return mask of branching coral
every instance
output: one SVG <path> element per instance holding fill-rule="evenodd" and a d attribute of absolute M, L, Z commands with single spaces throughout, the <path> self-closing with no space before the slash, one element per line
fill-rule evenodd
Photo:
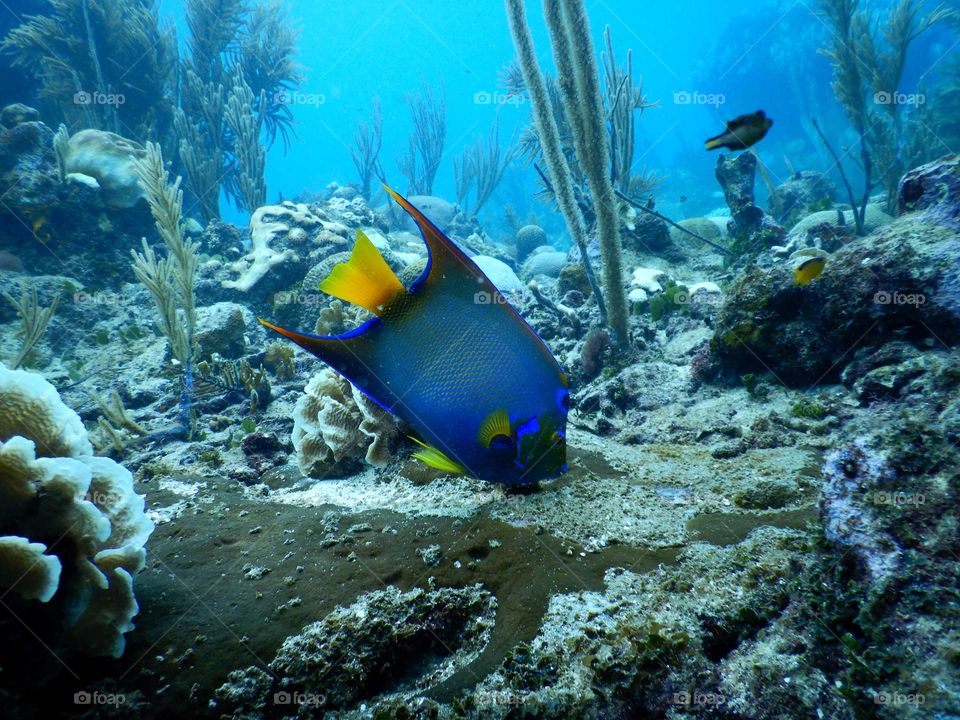
<path fill-rule="evenodd" d="M 182 95 L 185 108 L 177 108 L 174 120 L 178 141 L 179 157 L 185 173 L 188 186 L 199 208 L 201 216 L 206 222 L 219 217 L 219 198 L 221 181 L 225 173 L 224 134 L 225 93 L 222 85 L 210 82 L 206 83 L 191 69 L 185 69 Z"/>
<path fill-rule="evenodd" d="M 362 460 L 374 465 L 384 465 L 390 457 L 390 447 L 397 437 L 397 423 L 394 417 L 378 406 L 347 380 L 329 368 L 325 368 L 314 375 L 307 384 L 304 395 L 298 400 L 294 412 L 294 426 L 291 439 L 296 449 L 298 462 L 303 473 L 312 477 L 326 477 L 350 471 Z"/>
<path fill-rule="evenodd" d="M 235 173 L 230 176 L 232 192 L 238 206 L 252 213 L 266 202 L 266 189 L 264 176 L 266 151 L 260 142 L 260 134 L 264 121 L 266 104 L 265 99 L 265 92 L 261 91 L 259 102 L 255 104 L 253 92 L 244 79 L 239 67 L 234 75 L 234 82 L 226 108 L 225 118 L 234 138 Z M 255 109 L 259 105 L 259 112 Z"/>
<path fill-rule="evenodd" d="M 608 166 L 610 155 L 597 66 L 584 7 L 579 0 L 564 0 L 560 2 L 544 2 L 544 11 L 558 73 L 558 87 L 566 117 L 569 122 L 578 165 L 589 186 L 600 248 L 604 263 L 604 289 L 609 323 L 621 348 L 628 343 L 627 307 L 622 276 L 618 202 L 613 192 Z M 582 220 L 570 220 L 578 213 L 571 204 L 573 192 L 571 172 L 561 149 L 551 104 L 533 49 L 522 4 L 517 0 L 507 0 L 508 15 L 525 82 L 530 93 L 541 148 L 548 163 L 553 187 L 569 228 L 582 226 Z M 582 257 L 587 258 L 585 239 L 581 248 Z M 580 232 L 572 230 L 575 240 Z"/>
<path fill-rule="evenodd" d="M 42 336 L 59 303 L 59 297 L 55 297 L 49 308 L 40 306 L 35 286 L 21 285 L 21 297 L 19 301 L 5 291 L 3 295 L 16 309 L 21 321 L 21 332 L 24 340 L 18 354 L 8 363 L 12 369 L 17 369 L 23 362 L 35 346 Z"/>
<path fill-rule="evenodd" d="M 909 46 L 918 36 L 935 24 L 953 16 L 953 12 L 940 5 L 923 18 L 920 14 L 920 4 L 915 0 L 898 0 L 884 19 L 860 7 L 860 0 L 821 0 L 819 7 L 831 30 L 828 44 L 821 51 L 832 63 L 834 71 L 832 88 L 858 138 L 861 169 L 864 176 L 864 191 L 855 209 L 858 234 L 862 234 L 865 209 L 876 181 L 887 193 L 888 210 L 894 207 L 897 183 L 905 168 L 902 108 L 908 103 L 900 100 L 900 84 Z M 931 158 L 913 157 L 908 162 L 916 164 Z"/>
<path fill-rule="evenodd" d="M 462 210 L 467 213 L 468 196 L 475 186 L 475 202 L 469 213 L 475 216 L 497 187 L 507 167 L 517 154 L 518 149 L 511 144 L 501 156 L 499 136 L 499 113 L 498 113 L 485 144 L 479 138 L 475 144 L 464 149 L 460 159 L 454 161 L 454 174 L 457 198 Z"/>
<path fill-rule="evenodd" d="M 71 645 L 86 654 L 120 656 L 125 646 L 124 634 L 133 628 L 131 620 L 139 611 L 133 592 L 133 578 L 145 565 L 145 543 L 154 527 L 144 513 L 144 498 L 134 492 L 131 473 L 110 459 L 95 456 L 80 418 L 63 404 L 55 389 L 39 375 L 0 367 L 0 405 L 5 409 L 0 418 L 0 586 L 17 591 L 24 599 L 45 601 L 63 596 L 69 612 L 64 622 Z"/>
<path fill-rule="evenodd" d="M 396 159 L 398 167 L 408 181 L 407 195 L 427 195 L 431 194 L 435 176 L 441 161 L 446 135 L 446 118 L 445 95 L 442 86 L 437 96 L 428 86 L 424 85 L 419 92 L 407 97 L 413 120 L 413 131 L 410 137 L 407 151 Z"/>
<path fill-rule="evenodd" d="M 638 176 L 632 175 L 636 117 L 637 110 L 642 115 L 643 111 L 657 106 L 657 102 L 650 102 L 643 93 L 642 78 L 635 85 L 633 79 L 632 50 L 628 50 L 625 66 L 617 66 L 614 53 L 609 25 L 604 30 L 605 51 L 602 55 L 605 83 L 605 93 L 609 116 L 610 144 L 610 158 L 612 181 L 621 192 L 635 196 L 649 191 L 655 183 L 643 172 Z"/>
<path fill-rule="evenodd" d="M 558 122 L 558 103 L 552 102 L 551 86 L 540 69 L 526 17 L 522 0 L 506 0 L 507 14 L 520 68 L 527 92 L 531 100 L 533 121 L 536 128 L 536 146 L 542 154 L 551 177 L 551 186 L 572 238 L 580 251 L 581 259 L 594 296 L 597 300 L 602 320 L 606 323 L 606 313 L 604 301 L 593 272 L 587 246 L 587 232 L 583 216 L 576 200 L 572 172 L 563 148 Z"/>
<path fill-rule="evenodd" d="M 10 32 L 0 47 L 13 52 L 15 64 L 25 67 L 39 79 L 41 96 L 53 106 L 67 124 L 106 129 L 123 135 L 165 137 L 171 125 L 177 57 L 175 34 L 172 25 L 161 26 L 154 2 L 147 0 L 51 0 L 48 14 L 28 16 L 21 25 Z"/>
<path fill-rule="evenodd" d="M 386 181 L 384 172 L 379 159 L 382 143 L 383 125 L 380 99 L 374 97 L 371 123 L 360 122 L 354 136 L 354 144 L 350 148 L 351 157 L 361 179 L 361 193 L 365 199 L 370 200 L 373 180 L 377 177 L 382 183 Z"/>
<path fill-rule="evenodd" d="M 182 422 L 185 429 L 192 427 L 190 408 L 192 392 L 192 364 L 195 354 L 194 336 L 196 324 L 194 289 L 198 259 L 195 243 L 185 236 L 182 218 L 182 194 L 179 176 L 171 183 L 164 165 L 160 147 L 148 142 L 145 158 L 136 160 L 136 168 L 159 233 L 167 248 L 167 256 L 160 261 L 144 238 L 142 255 L 131 249 L 134 271 L 139 280 L 147 287 L 154 299 L 160 318 L 160 327 L 168 341 L 172 356 L 183 370 L 183 387 L 181 397 Z"/>

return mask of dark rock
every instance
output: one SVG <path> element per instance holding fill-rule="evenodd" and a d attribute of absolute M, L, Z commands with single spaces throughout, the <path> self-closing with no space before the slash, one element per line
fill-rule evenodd
<path fill-rule="evenodd" d="M 733 226 L 730 230 L 730 234 L 742 237 L 748 237 L 759 231 L 764 217 L 764 211 L 755 204 L 754 187 L 757 159 L 751 152 L 745 152 L 734 156 L 719 155 L 715 168 L 715 175 L 723 191 L 727 206 L 730 208 Z"/>
<path fill-rule="evenodd" d="M 235 261 L 244 253 L 243 234 L 240 228 L 235 225 L 218 220 L 212 220 L 203 231 L 200 241 L 200 251 L 210 255 L 219 255 L 230 262 Z"/>
<path fill-rule="evenodd" d="M 866 237 L 854 240 L 832 255 L 822 276 L 805 287 L 795 286 L 789 266 L 752 267 L 733 282 L 717 317 L 710 349 L 727 375 L 770 371 L 782 382 L 794 387 L 835 380 L 852 359 L 856 348 L 875 347 L 895 337 L 915 343 L 932 339 L 949 344 L 960 339 L 960 238 L 936 222 L 929 222 L 921 213 L 904 216 Z"/>
<path fill-rule="evenodd" d="M 649 213 L 640 211 L 632 222 L 632 228 L 625 226 L 621 227 L 622 242 L 625 249 L 648 253 L 660 253 L 672 246 L 669 226 L 663 220 Z"/>
<path fill-rule="evenodd" d="M 0 112 L 0 125 L 4 128 L 12 128 L 24 123 L 29 122 L 40 121 L 40 116 L 39 111 L 20 102 L 5 106 Z"/>
<path fill-rule="evenodd" d="M 39 222 L 45 222 L 50 208 L 57 203 L 60 184 L 59 173 L 52 145 L 53 132 L 40 121 L 30 121 L 0 130 L 0 187 L 4 188 L 3 195 L 4 208 L 14 210 L 24 218 L 27 227 Z"/>
<path fill-rule="evenodd" d="M 836 189 L 834 184 L 827 175 L 816 171 L 799 171 L 777 187 L 776 201 L 771 198 L 771 212 L 779 223 L 788 225 L 807 212 L 827 206 L 833 201 Z"/>
<path fill-rule="evenodd" d="M 960 228 L 960 154 L 951 154 L 907 172 L 900 181 L 898 195 L 898 213 L 923 210 L 931 220 L 949 225 L 955 229 Z"/>
<path fill-rule="evenodd" d="M 252 313 L 241 304 L 229 302 L 219 302 L 208 307 L 197 308 L 197 322 L 195 338 L 200 347 L 202 357 L 210 358 L 215 352 L 225 358 L 238 358 L 244 354 L 246 347 L 245 335 L 253 323 Z"/>

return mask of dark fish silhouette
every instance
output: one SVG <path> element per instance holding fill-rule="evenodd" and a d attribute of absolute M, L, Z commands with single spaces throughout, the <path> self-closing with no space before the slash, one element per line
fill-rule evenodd
<path fill-rule="evenodd" d="M 707 140 L 705 144 L 705 150 L 712 150 L 722 147 L 732 150 L 743 150 L 755 144 L 763 138 L 773 124 L 773 120 L 767 117 L 762 109 L 752 113 L 742 115 L 726 123 L 726 128 L 724 132 Z"/>

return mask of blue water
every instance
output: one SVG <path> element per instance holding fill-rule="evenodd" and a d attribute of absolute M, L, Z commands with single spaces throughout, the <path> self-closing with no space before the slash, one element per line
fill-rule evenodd
<path fill-rule="evenodd" d="M 715 154 L 703 152 L 703 139 L 719 132 L 725 120 L 762 107 L 776 124 L 759 150 L 776 181 L 789 176 L 785 156 L 798 168 L 828 168 L 833 164 L 816 140 L 807 118 L 815 114 L 839 147 L 854 143 L 830 88 L 831 66 L 818 52 L 827 31 L 812 2 L 692 2 L 674 3 L 596 2 L 587 7 L 596 50 L 603 48 L 602 30 L 609 24 L 618 63 L 632 50 L 635 77 L 642 76 L 646 95 L 660 107 L 646 111 L 637 124 L 635 166 L 646 166 L 665 178 L 657 198 L 659 209 L 678 217 L 702 215 L 723 206 L 713 174 Z M 503 145 L 529 121 L 528 109 L 522 104 L 498 103 L 498 73 L 515 57 L 502 3 L 495 0 L 448 2 L 361 0 L 333 2 L 292 2 L 291 14 L 301 29 L 299 61 L 306 77 L 293 106 L 298 139 L 287 152 L 278 142 L 267 158 L 268 199 L 291 198 L 304 191 L 320 191 L 331 181 L 345 183 L 357 180 L 348 149 L 358 122 L 368 120 L 374 96 L 381 99 L 384 123 L 382 162 L 389 180 L 401 188 L 405 183 L 393 160 L 406 145 L 412 122 L 405 97 L 425 85 L 446 88 L 447 144 L 433 192 L 453 199 L 453 159 L 479 136 L 486 136 L 499 106 Z M 510 202 L 523 218 L 531 209 L 543 215 L 545 207 L 531 197 L 536 175 L 521 159 L 508 170 L 498 191 L 481 213 L 481 221 L 498 223 L 504 203 Z M 934 29 L 914 42 L 902 88 L 909 92 L 921 77 L 930 82 L 954 39 L 948 29 Z M 528 3 L 528 18 L 543 69 L 554 71 L 540 3 Z M 177 23 L 181 38 L 186 37 L 182 2 L 164 1 L 160 12 Z M 223 202 L 224 218 L 240 222 L 245 217 Z M 475 101 L 487 96 L 495 100 L 486 105 Z"/>

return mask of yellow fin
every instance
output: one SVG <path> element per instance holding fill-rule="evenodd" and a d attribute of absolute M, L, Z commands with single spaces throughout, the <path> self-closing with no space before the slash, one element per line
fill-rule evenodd
<path fill-rule="evenodd" d="M 356 240 L 349 261 L 337 264 L 326 279 L 319 284 L 319 289 L 333 296 L 364 308 L 377 315 L 381 313 L 386 305 L 399 293 L 406 292 L 405 288 L 388 265 L 378 250 L 364 233 L 358 229 Z"/>
<path fill-rule="evenodd" d="M 489 414 L 482 423 L 478 432 L 478 442 L 484 447 L 490 447 L 491 441 L 500 434 L 509 438 L 511 435 L 511 427 L 508 413 L 504 409 L 499 409 Z"/>
<path fill-rule="evenodd" d="M 826 258 L 820 257 L 815 257 L 807 260 L 800 264 L 796 269 L 794 273 L 794 284 L 801 286 L 805 286 L 822 274 L 826 262 Z"/>
<path fill-rule="evenodd" d="M 464 475 L 469 474 L 466 468 L 437 449 L 411 436 L 408 437 L 425 449 L 412 454 L 412 456 L 430 467 L 444 471 Z"/>

